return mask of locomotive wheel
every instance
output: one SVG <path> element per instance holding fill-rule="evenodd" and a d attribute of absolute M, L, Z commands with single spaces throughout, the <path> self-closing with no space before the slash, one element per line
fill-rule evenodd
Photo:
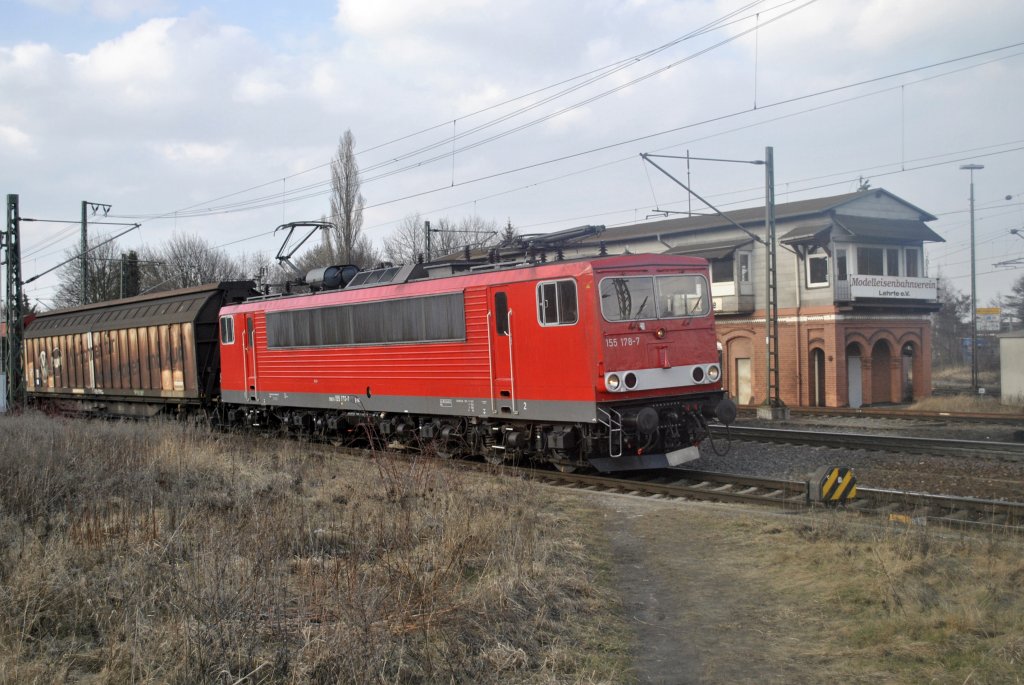
<path fill-rule="evenodd" d="M 499 454 L 492 451 L 485 453 L 484 457 L 487 463 L 497 466 L 502 466 L 505 462 L 505 458 L 503 454 Z"/>

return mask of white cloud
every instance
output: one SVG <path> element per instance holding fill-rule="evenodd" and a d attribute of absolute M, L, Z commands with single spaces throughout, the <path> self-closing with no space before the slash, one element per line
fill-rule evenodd
<path fill-rule="evenodd" d="M 194 142 L 175 142 L 166 143 L 155 146 L 158 152 L 166 159 L 173 162 L 193 162 L 207 164 L 212 163 L 219 164 L 227 160 L 232 151 L 232 144 L 213 144 Z"/>
<path fill-rule="evenodd" d="M 167 211 L 276 179 L 276 193 L 324 181 L 326 171 L 281 178 L 328 162 L 341 132 L 350 127 L 361 150 L 423 130 L 427 132 L 360 156 L 361 167 L 386 163 L 424 145 L 431 152 L 375 170 L 375 174 L 449 152 L 453 118 L 460 134 L 555 92 L 555 88 L 471 118 L 473 112 L 648 50 L 745 4 L 744 0 L 380 0 L 341 0 L 326 9 L 309 3 L 286 9 L 271 3 L 214 3 L 192 12 L 200 0 L 173 0 L 177 13 L 153 17 L 166 0 L 23 0 L 17 11 L 37 14 L 24 24 L 56 27 L 22 42 L 0 39 L 0 155 L 20 155 L 19 164 L 0 165 L 0 181 L 18 189 L 34 206 L 38 198 L 99 197 L 125 211 Z M 758 112 L 608 151 L 368 210 L 367 226 L 400 219 L 406 213 L 467 204 L 482 215 L 556 228 L 550 222 L 595 214 L 600 207 L 641 209 L 652 201 L 648 182 L 636 160 L 574 178 L 571 171 L 672 145 L 697 155 L 745 158 L 775 145 L 779 183 L 897 159 L 905 146 L 907 158 L 1019 139 L 1020 58 L 906 88 L 905 104 L 897 91 L 772 124 L 768 118 L 823 103 L 818 99 Z M 758 105 L 1019 40 L 1011 35 L 1024 21 L 1024 2 L 992 0 L 981 13 L 975 0 L 819 1 L 768 27 L 760 17 Z M 750 35 L 651 79 L 522 131 L 363 186 L 369 205 L 468 180 L 748 109 L 754 99 L 754 37 Z M 572 105 L 754 25 L 752 19 L 677 47 L 559 100 L 460 140 L 460 148 Z M 940 171 L 887 178 L 881 183 L 931 212 L 940 212 L 966 192 L 953 164 L 940 179 Z M 312 196 L 260 211 L 205 219 L 224 233 L 253 234 L 260 227 L 322 214 L 326 198 Z M 702 194 L 757 185 L 759 178 L 705 164 L 695 171 Z M 989 159 L 978 191 L 997 187 L 997 159 Z M 78 18 L 85 13 L 136 18 L 128 26 Z M 531 184 L 529 199 L 508 189 Z M 675 187 L 660 202 L 686 195 Z M 562 175 L 564 180 L 544 186 L 539 180 Z M 998 187 L 999 197 L 1020 189 Z"/>
<path fill-rule="evenodd" d="M 414 29 L 428 23 L 442 22 L 449 23 L 458 18 L 484 9 L 493 10 L 487 0 L 339 0 L 336 23 L 341 30 L 365 34 L 386 34 Z"/>
<path fill-rule="evenodd" d="M 264 104 L 282 97 L 288 93 L 288 88 L 279 80 L 268 71 L 264 69 L 255 69 L 241 76 L 234 92 L 234 99 L 239 102 L 254 104 Z"/>
<path fill-rule="evenodd" d="M 32 139 L 28 134 L 16 127 L 7 125 L 0 124 L 0 147 L 4 147 L 13 152 L 25 154 L 30 154 L 34 152 L 35 148 Z"/>
<path fill-rule="evenodd" d="M 140 93 L 145 91 L 144 85 L 170 81 L 174 77 L 177 61 L 170 33 L 179 20 L 171 18 L 150 20 L 134 30 L 116 39 L 104 42 L 85 55 L 73 55 L 72 59 L 82 80 L 94 83 L 120 85 Z"/>

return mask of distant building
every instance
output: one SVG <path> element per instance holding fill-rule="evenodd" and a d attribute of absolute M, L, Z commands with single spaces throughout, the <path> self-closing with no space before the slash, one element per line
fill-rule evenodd
<path fill-rule="evenodd" d="M 910 401 L 931 394 L 931 331 L 929 314 L 939 309 L 936 279 L 926 277 L 923 243 L 944 241 L 925 224 L 937 218 L 883 189 L 872 189 L 843 195 L 776 205 L 780 397 L 789 406 L 852 406 Z M 603 246 L 610 253 L 659 253 L 700 255 L 711 261 L 711 291 L 716 314 L 726 387 L 739 403 L 756 405 L 766 401 L 767 388 L 765 212 L 763 206 L 726 212 L 744 231 L 715 214 L 669 219 L 612 228 L 571 243 L 563 249 L 566 257 L 595 254 Z"/>
<path fill-rule="evenodd" d="M 1010 363 L 1010 361 L 1024 359 L 1024 330 L 999 334 L 1000 359 L 1005 361 L 1000 367 L 1001 403 L 1009 405 L 1024 405 L 1024 366 L 1018 363 Z"/>

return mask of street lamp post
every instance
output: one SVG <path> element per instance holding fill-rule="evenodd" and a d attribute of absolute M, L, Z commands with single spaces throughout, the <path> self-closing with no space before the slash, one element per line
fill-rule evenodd
<path fill-rule="evenodd" d="M 972 389 L 974 394 L 978 394 L 978 366 L 976 280 L 975 231 L 975 200 L 973 174 L 975 170 L 981 170 L 985 166 L 978 164 L 967 164 L 959 166 L 961 170 L 968 170 L 970 174 L 970 248 L 971 276 L 971 347 L 971 371 Z"/>

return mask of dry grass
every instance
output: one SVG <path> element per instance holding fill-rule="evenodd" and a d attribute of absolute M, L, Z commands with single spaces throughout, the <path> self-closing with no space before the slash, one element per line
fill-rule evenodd
<path fill-rule="evenodd" d="M 972 370 L 970 365 L 957 365 L 955 366 L 933 367 L 932 372 L 933 382 L 940 385 L 971 387 L 971 376 Z M 999 369 L 980 368 L 978 372 L 979 383 L 986 386 L 999 385 Z"/>
<path fill-rule="evenodd" d="M 30 416 L 0 419 L 0 682 L 88 681 L 93 682 L 618 682 L 627 665 L 625 647 L 600 656 L 588 647 L 609 617 L 610 598 L 596 586 L 579 522 L 541 502 L 529 484 L 459 475 L 437 460 L 407 460 L 384 454 L 371 461 L 309 456 L 309 446 L 234 435 L 212 436 L 175 425 L 87 423 Z"/>
<path fill-rule="evenodd" d="M 997 396 L 979 396 L 968 394 L 929 397 L 918 401 L 909 407 L 910 410 L 933 412 L 980 413 L 1013 414 L 1024 415 L 1024 406 L 1002 404 Z"/>
<path fill-rule="evenodd" d="M 783 593 L 798 588 L 808 624 L 827 638 L 814 644 L 820 652 L 803 653 L 804 659 L 834 659 L 844 667 L 832 675 L 853 682 L 882 680 L 897 683 L 1024 683 L 1024 542 L 1020 537 L 1003 533 L 961 535 L 920 525 L 894 524 L 886 528 L 866 527 L 844 516 L 827 514 L 792 527 L 800 543 L 799 560 L 786 551 L 785 576 L 773 579 Z"/>

